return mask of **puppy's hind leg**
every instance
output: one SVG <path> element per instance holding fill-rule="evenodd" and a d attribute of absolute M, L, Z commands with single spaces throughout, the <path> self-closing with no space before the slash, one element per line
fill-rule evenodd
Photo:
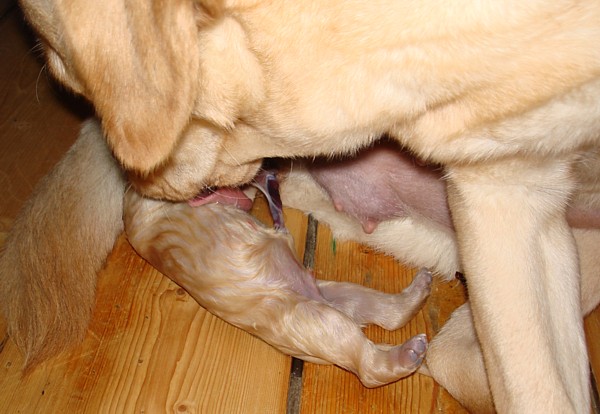
<path fill-rule="evenodd" d="M 432 273 L 425 269 L 421 269 L 415 276 L 411 285 L 398 294 L 389 294 L 356 284 L 318 280 L 317 285 L 322 295 L 329 304 L 347 315 L 360 325 L 375 324 L 387 330 L 395 330 L 405 325 L 421 309 L 431 290 Z"/>
<path fill-rule="evenodd" d="M 285 310 L 272 308 L 278 314 L 272 316 L 279 326 L 270 325 L 264 328 L 268 331 L 257 333 L 261 338 L 284 352 L 308 361 L 320 363 L 332 363 L 356 374 L 365 387 L 377 387 L 396 381 L 413 373 L 422 362 L 427 346 L 425 335 L 417 335 L 401 345 L 393 346 L 373 343 L 365 336 L 360 327 L 348 316 L 325 303 L 295 295 L 296 300 L 288 296 L 282 304 Z"/>
<path fill-rule="evenodd" d="M 410 304 L 408 313 L 419 307 L 427 293 L 430 277 L 425 271 L 404 296 L 381 293 L 361 286 L 344 283 L 326 284 L 325 293 L 337 300 L 337 306 L 331 304 L 315 282 L 311 273 L 302 267 L 291 250 L 287 238 L 280 233 L 264 231 L 264 242 L 252 246 L 242 262 L 250 268 L 261 269 L 254 277 L 235 277 L 227 281 L 227 274 L 232 277 L 231 268 L 229 272 L 217 272 L 211 279 L 228 286 L 235 280 L 235 289 L 212 289 L 210 295 L 211 310 L 225 320 L 254 334 L 283 352 L 309 361 L 321 363 L 332 363 L 356 374 L 366 387 L 376 387 L 395 381 L 414 372 L 422 362 L 427 346 L 425 335 L 417 335 L 402 345 L 394 346 L 373 343 L 362 332 L 360 324 L 378 319 L 377 312 L 398 312 L 397 308 L 414 299 L 416 303 Z M 384 303 L 369 313 L 364 309 L 377 300 Z M 209 303 L 198 296 L 199 303 Z M 244 251 L 243 247 L 237 246 L 237 252 Z M 349 295 L 357 295 L 356 300 Z M 353 314 L 348 315 L 343 310 Z"/>

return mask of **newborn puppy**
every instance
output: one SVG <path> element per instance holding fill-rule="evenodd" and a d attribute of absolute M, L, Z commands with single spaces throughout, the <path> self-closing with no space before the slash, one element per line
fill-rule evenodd
<path fill-rule="evenodd" d="M 130 190 L 125 196 L 124 216 L 127 235 L 134 249 L 151 264 L 182 287 L 203 307 L 228 322 L 260 338 L 285 353 L 311 362 L 335 364 L 356 374 L 366 387 L 376 387 L 395 381 L 414 372 L 422 362 L 427 346 L 425 335 L 417 335 L 402 345 L 392 347 L 371 342 L 361 330 L 361 325 L 373 323 L 392 331 L 408 322 L 421 307 L 430 291 L 431 273 L 425 270 L 419 272 L 410 286 L 399 294 L 387 294 L 355 284 L 316 280 L 299 262 L 292 247 L 292 239 L 284 227 L 278 203 L 277 186 L 270 180 L 265 180 L 271 210 L 275 212 L 274 221 L 279 230 L 267 228 L 240 208 L 222 202 L 228 198 L 244 208 L 241 198 L 229 192 L 226 197 L 212 195 L 221 202 L 194 207 L 185 203 L 171 203 L 147 199 Z"/>

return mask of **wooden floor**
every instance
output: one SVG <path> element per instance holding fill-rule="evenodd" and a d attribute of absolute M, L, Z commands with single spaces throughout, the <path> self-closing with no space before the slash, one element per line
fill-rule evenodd
<path fill-rule="evenodd" d="M 133 252 L 125 239 L 121 237 L 100 276 L 95 314 L 84 343 L 42 366 L 30 376 L 22 379 L 20 371 L 22 359 L 0 321 L 0 413 L 284 413 L 460 413 L 464 411 L 449 395 L 429 378 L 418 374 L 388 386 L 372 390 L 364 389 L 354 376 L 336 367 L 300 364 L 253 337 L 221 321 L 198 306 L 184 291 L 152 268 Z M 91 113 L 89 107 L 70 97 L 51 81 L 40 60 L 40 53 L 15 8 L 4 10 L 0 7 L 0 186 L 0 244 L 17 212 L 38 182 L 74 141 L 81 121 Z M 361 246 L 333 239 L 327 228 L 314 223 L 296 211 L 286 211 L 286 218 L 301 255 L 319 278 L 351 281 L 388 291 L 397 291 L 408 285 L 414 272 L 391 259 Z M 430 337 L 435 334 L 453 309 L 464 301 L 464 290 L 458 281 L 444 284 L 436 282 L 428 304 L 407 327 L 394 332 L 369 327 L 366 332 L 373 340 L 399 344 L 416 333 L 425 332 Z M 586 321 L 595 371 L 600 374 L 600 349 L 600 313 L 596 312 Z M 258 202 L 255 215 L 266 219 L 264 203 Z"/>

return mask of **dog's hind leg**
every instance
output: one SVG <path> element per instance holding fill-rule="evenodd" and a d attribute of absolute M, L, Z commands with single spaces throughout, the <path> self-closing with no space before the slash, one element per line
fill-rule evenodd
<path fill-rule="evenodd" d="M 483 360 L 482 351 L 473 324 L 470 306 L 467 302 L 454 311 L 448 321 L 431 341 L 426 361 L 423 367 L 427 369 L 426 374 L 431 376 L 441 385 L 470 412 L 481 414 L 494 413 L 495 411 Z"/>
<path fill-rule="evenodd" d="M 574 240 L 565 218 L 566 206 L 573 187 L 570 165 L 571 160 L 526 163 L 514 161 L 451 168 L 449 172 L 449 200 L 456 227 L 461 257 L 469 285 L 469 293 L 475 326 L 481 344 L 493 398 L 499 412 L 589 412 L 588 366 L 581 314 L 579 270 Z"/>
<path fill-rule="evenodd" d="M 426 362 L 427 374 L 431 376 L 465 407 L 471 412 L 478 413 L 490 413 L 495 412 L 484 365 L 482 352 L 473 325 L 471 310 L 469 304 L 464 304 L 454 312 L 442 329 L 432 340 L 429 347 Z M 574 234 L 580 258 L 582 282 L 582 311 L 584 316 L 591 312 L 600 302 L 600 256 L 596 253 L 600 243 L 600 230 L 594 229 L 574 229 Z"/>
<path fill-rule="evenodd" d="M 61 351 L 70 344 L 83 338 L 88 326 L 95 300 L 96 275 L 122 229 L 122 201 L 125 183 L 120 169 L 108 149 L 98 123 L 90 120 L 83 128 L 77 141 L 55 168 L 38 184 L 33 194 L 17 218 L 0 256 L 0 305 L 8 324 L 10 335 L 25 355 L 25 371 Z"/>
<path fill-rule="evenodd" d="M 329 304 L 352 318 L 359 325 L 375 324 L 389 330 L 395 330 L 405 325 L 422 307 L 430 292 L 431 287 L 432 275 L 428 270 L 422 269 L 415 276 L 411 285 L 398 294 L 389 294 L 352 283 L 343 283 L 330 281 L 316 280 L 319 291 Z"/>

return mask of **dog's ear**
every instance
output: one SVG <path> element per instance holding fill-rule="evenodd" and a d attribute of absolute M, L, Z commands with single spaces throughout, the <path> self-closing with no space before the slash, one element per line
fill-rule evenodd
<path fill-rule="evenodd" d="M 126 168 L 142 172 L 149 171 L 168 157 L 180 134 L 186 125 L 190 116 L 194 99 L 199 67 L 198 36 L 193 2 L 189 0 L 119 0 L 99 1 L 75 0 L 64 3 L 76 3 L 60 11 L 64 17 L 66 33 L 73 48 L 72 53 L 76 70 L 85 88 L 85 93 L 93 102 L 102 120 L 103 127 L 113 151 Z"/>
<path fill-rule="evenodd" d="M 220 1 L 210 0 L 204 5 L 201 1 L 185 0 L 24 0 L 29 18 L 42 8 L 50 9 L 50 19 L 33 25 L 42 32 L 46 28 L 38 26 L 50 24 L 55 27 L 48 37 L 55 37 L 49 46 L 65 72 L 65 78 L 74 79 L 75 89 L 92 101 L 101 119 L 109 143 L 115 154 L 127 169 L 143 173 L 149 172 L 167 158 L 190 117 L 196 94 L 199 72 L 198 25 L 215 18 L 220 10 Z"/>

